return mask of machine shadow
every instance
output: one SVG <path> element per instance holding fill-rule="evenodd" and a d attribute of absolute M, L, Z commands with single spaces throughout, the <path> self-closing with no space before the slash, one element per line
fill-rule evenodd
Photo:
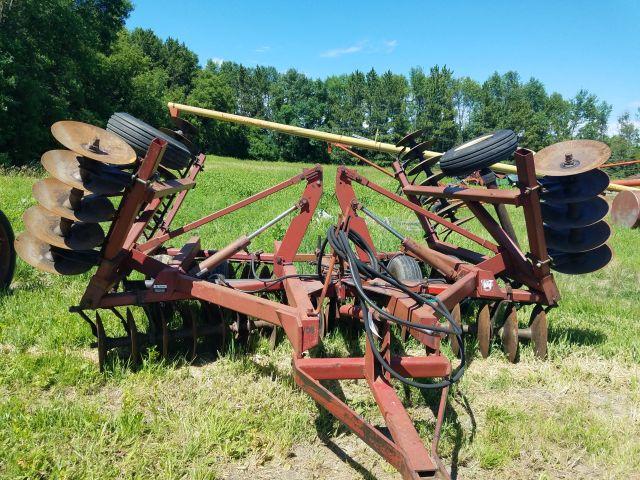
<path fill-rule="evenodd" d="M 572 345 L 589 346 L 604 344 L 608 336 L 602 332 L 586 328 L 572 327 L 555 327 L 552 323 L 549 327 L 549 331 L 548 335 L 549 341 L 554 343 L 565 342 Z"/>

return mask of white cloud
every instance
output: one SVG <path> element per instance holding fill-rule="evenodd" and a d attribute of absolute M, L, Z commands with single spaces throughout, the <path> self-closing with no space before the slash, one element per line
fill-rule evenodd
<path fill-rule="evenodd" d="M 386 53 L 390 53 L 393 52 L 398 45 L 400 43 L 396 40 L 389 40 L 387 41 L 383 41 L 384 49 Z"/>
<path fill-rule="evenodd" d="M 400 43 L 394 39 L 395 40 L 374 41 L 364 40 L 347 47 L 331 49 L 320 53 L 320 57 L 331 58 L 336 58 L 345 55 L 360 53 L 370 54 L 379 53 L 384 53 L 389 54 L 393 52 Z"/>
<path fill-rule="evenodd" d="M 224 62 L 224 59 L 217 57 L 213 57 L 215 58 L 211 58 L 210 61 L 215 64 L 220 65 Z"/>
<path fill-rule="evenodd" d="M 269 46 L 262 46 L 255 49 L 256 54 L 257 53 L 265 53 L 271 50 L 271 47 Z"/>
<path fill-rule="evenodd" d="M 348 47 L 332 49 L 321 53 L 320 57 L 333 58 L 339 57 L 343 55 L 352 54 L 360 52 L 364 49 L 365 42 L 358 42 L 358 43 Z"/>

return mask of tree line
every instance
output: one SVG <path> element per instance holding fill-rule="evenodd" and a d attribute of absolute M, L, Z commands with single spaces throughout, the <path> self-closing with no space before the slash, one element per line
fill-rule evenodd
<path fill-rule="evenodd" d="M 447 66 L 415 67 L 407 75 L 373 70 L 315 79 L 292 68 L 283 73 L 270 66 L 247 67 L 234 62 L 208 62 L 201 68 L 197 55 L 176 38 L 161 39 L 151 30 L 127 30 L 124 25 L 133 5 L 127 0 L 25 0 L 1 3 L 0 16 L 0 164 L 21 165 L 36 162 L 44 151 L 54 145 L 48 127 L 59 119 L 75 119 L 103 126 L 114 111 L 126 111 L 156 126 L 169 125 L 166 101 L 175 101 L 303 127 L 370 138 L 393 143 L 412 130 L 426 128 L 426 138 L 433 140 L 432 150 L 443 151 L 459 143 L 492 130 L 509 127 L 521 135 L 520 145 L 536 150 L 560 140 L 586 138 L 606 141 L 613 150 L 612 161 L 630 159 L 640 155 L 640 134 L 629 112 L 618 118 L 618 134 L 608 136 L 608 119 L 613 107 L 586 90 L 580 90 L 570 99 L 548 91 L 538 79 L 523 80 L 517 72 L 495 73 L 482 82 L 456 75 Z M 207 153 L 268 160 L 327 162 L 340 160 L 340 154 L 329 155 L 325 144 L 252 128 L 193 118 L 200 128 L 199 143 Z M 629 168 L 616 172 L 627 175 L 640 169 Z M 389 159 L 379 154 L 380 162 Z"/>

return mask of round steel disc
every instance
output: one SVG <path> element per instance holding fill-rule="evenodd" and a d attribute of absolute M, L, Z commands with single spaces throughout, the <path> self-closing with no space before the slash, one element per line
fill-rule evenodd
<path fill-rule="evenodd" d="M 611 150 L 605 143 L 592 140 L 570 140 L 550 145 L 539 151 L 534 155 L 536 172 L 541 175 L 547 176 L 566 176 L 573 175 L 589 171 L 594 169 L 605 163 L 611 155 Z"/>
<path fill-rule="evenodd" d="M 623 191 L 618 193 L 613 201 L 611 209 L 611 219 L 614 224 L 630 228 L 634 228 L 640 226 L 640 191 Z"/>
<path fill-rule="evenodd" d="M 178 131 L 172 130 L 162 126 L 159 130 L 174 139 L 180 142 L 193 154 L 198 153 L 196 147 L 192 141 L 188 139 L 188 138 Z"/>
<path fill-rule="evenodd" d="M 424 141 L 414 146 L 409 150 L 402 154 L 402 161 L 406 161 L 414 159 L 422 158 L 422 152 L 428 149 L 432 143 L 431 141 Z"/>
<path fill-rule="evenodd" d="M 397 142 L 396 146 L 400 147 L 405 146 L 412 146 L 415 144 L 415 140 L 425 134 L 426 128 L 423 129 L 417 130 L 407 135 Z"/>
<path fill-rule="evenodd" d="M 445 177 L 447 175 L 443 172 L 437 172 L 424 180 L 419 184 L 422 186 L 433 186 L 438 184 L 438 181 Z"/>
<path fill-rule="evenodd" d="M 541 199 L 548 203 L 574 203 L 588 200 L 598 195 L 604 191 L 609 184 L 609 178 L 607 174 L 601 170 L 591 170 L 591 171 L 567 177 L 545 177 L 539 180 L 542 186 Z"/>
<path fill-rule="evenodd" d="M 609 210 L 609 204 L 604 198 L 598 196 L 582 202 L 561 204 L 547 203 L 540 203 L 544 224 L 554 228 L 572 228 L 585 227 L 593 224 L 603 219 L 607 214 Z"/>
<path fill-rule="evenodd" d="M 98 224 L 92 223 L 72 223 L 66 233 L 62 224 L 65 222 L 70 222 L 70 220 L 62 218 L 50 212 L 43 207 L 37 205 L 29 208 L 23 215 L 23 221 L 28 232 L 40 240 L 54 246 L 67 249 L 76 250 L 89 250 L 102 244 L 104 240 L 104 233 L 102 229 Z"/>
<path fill-rule="evenodd" d="M 452 333 L 448 335 L 452 351 L 458 358 L 460 351 L 460 346 L 458 342 L 458 337 Z M 462 318 L 460 305 L 458 302 L 451 310 L 451 315 L 458 325 L 461 325 L 461 316 Z"/>
<path fill-rule="evenodd" d="M 72 187 L 91 193 L 99 195 L 119 195 L 130 182 L 130 175 L 118 169 L 81 156 L 69 150 L 51 150 L 42 155 L 41 162 L 46 170 L 55 178 Z"/>
<path fill-rule="evenodd" d="M 489 356 L 492 332 L 490 309 L 489 304 L 484 304 L 479 310 L 477 316 L 477 337 L 479 350 L 483 358 L 487 358 Z"/>
<path fill-rule="evenodd" d="M 551 267 L 552 269 L 561 273 L 573 275 L 590 273 L 598 270 L 606 266 L 612 260 L 613 253 L 610 247 L 606 244 L 590 251 L 578 253 L 568 253 L 549 250 L 548 252 L 553 261 Z"/>
<path fill-rule="evenodd" d="M 182 118 L 178 117 L 170 117 L 175 126 L 181 131 L 183 135 L 188 136 L 195 136 L 197 133 L 197 128 L 192 124 L 186 120 Z"/>
<path fill-rule="evenodd" d="M 91 223 L 98 223 L 112 220 L 116 210 L 107 197 L 93 195 L 83 196 L 81 190 L 75 190 L 58 180 L 53 178 L 48 178 L 38 182 L 31 188 L 35 199 L 46 209 L 59 216 L 76 221 Z M 77 202 L 73 202 L 72 199 L 76 192 L 81 196 Z"/>
<path fill-rule="evenodd" d="M 34 267 L 42 271 L 64 275 L 75 275 L 85 273 L 98 263 L 98 253 L 93 251 L 74 251 L 59 249 L 41 241 L 27 232 L 23 232 L 16 238 L 15 245 L 16 251 L 22 260 Z"/>
<path fill-rule="evenodd" d="M 502 342 L 503 350 L 506 354 L 508 359 L 511 363 L 515 363 L 517 359 L 519 345 L 517 312 L 515 306 L 511 305 L 506 313 L 507 315 L 505 322 L 502 328 Z"/>
<path fill-rule="evenodd" d="M 548 324 L 546 312 L 541 305 L 536 305 L 531 314 L 530 326 L 531 334 L 531 338 L 534 348 L 534 353 L 537 358 L 543 359 L 547 359 L 548 343 Z"/>
<path fill-rule="evenodd" d="M 544 233 L 548 249 L 564 252 L 573 253 L 583 252 L 595 249 L 606 242 L 611 234 L 611 227 L 604 221 L 600 221 L 596 223 L 582 228 L 562 229 L 555 229 L 548 226 L 544 226 Z"/>
<path fill-rule="evenodd" d="M 424 170 L 426 174 L 428 169 L 438 163 L 442 155 L 438 155 L 433 157 L 422 160 L 410 169 L 407 173 L 407 175 L 411 176 L 415 174 L 419 173 Z"/>
<path fill-rule="evenodd" d="M 137 158 L 134 150 L 126 142 L 116 135 L 103 129 L 85 123 L 73 121 L 61 121 L 52 124 L 51 131 L 54 137 L 63 145 L 67 148 L 81 155 L 103 163 L 119 165 L 127 165 L 133 163 Z"/>

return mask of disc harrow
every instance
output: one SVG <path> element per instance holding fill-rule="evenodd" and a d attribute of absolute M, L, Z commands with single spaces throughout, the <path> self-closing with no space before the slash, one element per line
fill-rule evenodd
<path fill-rule="evenodd" d="M 576 155 L 582 170 L 574 175 L 548 175 L 538 183 L 533 151 L 516 149 L 514 132 L 503 131 L 485 135 L 441 155 L 430 151 L 421 131 L 407 135 L 397 146 L 247 119 L 248 123 L 326 141 L 345 150 L 345 143 L 395 154 L 391 172 L 375 167 L 396 179 L 400 188 L 394 193 L 345 165 L 337 168 L 334 191 L 341 215 L 320 239 L 316 252 L 299 251 L 324 191 L 323 168 L 319 165 L 302 169 L 297 175 L 181 226 L 172 223 L 206 160 L 192 140 L 197 132 L 172 103 L 171 112 L 176 130 L 157 130 L 125 113 L 114 114 L 108 131 L 68 122 L 54 129 L 55 136 L 71 150 L 46 154 L 42 162 L 53 177 L 36 185 L 33 192 L 40 205 L 25 214 L 26 231 L 15 242 L 21 258 L 44 271 L 75 275 L 94 269 L 80 302 L 69 309 L 88 323 L 96 339 L 100 369 L 107 368 L 113 356 L 126 355 L 134 365 L 154 351 L 163 358 L 211 358 L 224 351 L 226 342 L 247 343 L 255 329 L 267 333 L 273 349 L 280 331 L 291 345 L 293 376 L 297 384 L 408 479 L 450 476 L 437 451 L 449 388 L 463 376 L 467 354 L 466 333 L 475 333 L 482 357 L 488 356 L 493 340 L 499 339 L 508 361 L 518 361 L 520 339 L 532 340 L 535 354 L 543 358 L 547 352 L 547 313 L 561 299 L 551 269 L 579 274 L 607 263 L 607 227 L 601 227 L 602 204 L 594 198 L 603 190 L 603 176 L 585 168 L 589 158 Z M 439 391 L 432 448 L 426 448 L 395 389 L 395 385 Z M 173 240 L 241 209 L 252 209 L 262 225 L 225 244 L 215 239 L 205 247 L 198 236 L 189 236 L 183 245 L 173 246 Z M 359 415 L 321 382 L 363 379 L 384 417 L 389 437 Z M 327 331 L 344 322 L 364 335 L 366 351 L 345 357 L 322 357 L 321 341 Z M 381 217 L 369 201 L 375 195 L 415 214 L 424 238 L 412 238 L 395 220 Z M 516 188 L 498 188 L 488 162 L 502 161 L 513 155 L 518 175 Z M 263 219 L 264 209 L 257 208 L 278 192 L 297 186 L 302 190 L 295 202 L 281 206 L 277 215 Z M 444 157 L 457 173 L 481 175 L 483 187 L 477 189 L 461 179 L 442 186 Z M 270 252 L 252 250 L 253 241 L 277 224 L 287 225 Z M 396 331 L 416 339 L 425 354 L 395 354 Z M 527 241 L 516 236 L 505 206 L 523 210 Z M 396 251 L 381 251 L 373 240 L 373 230 L 399 245 Z M 518 312 L 530 307 L 529 328 L 519 328 Z M 482 236 L 461 226 L 472 217 L 486 233 Z M 457 358 L 452 362 L 442 350 L 442 339 L 449 339 Z M 463 237 L 470 248 L 445 241 L 451 232 Z M 200 116 L 212 116 L 218 112 L 180 106 Z M 98 233 L 99 223 L 111 221 L 104 239 Z M 221 119 L 240 122 L 244 117 L 222 113 Z M 473 216 L 459 219 L 456 212 L 465 207 Z M 462 325 L 472 311 L 477 315 L 475 323 Z M 368 190 L 361 198 L 353 187 Z M 603 152 L 591 144 L 589 152 Z"/>

